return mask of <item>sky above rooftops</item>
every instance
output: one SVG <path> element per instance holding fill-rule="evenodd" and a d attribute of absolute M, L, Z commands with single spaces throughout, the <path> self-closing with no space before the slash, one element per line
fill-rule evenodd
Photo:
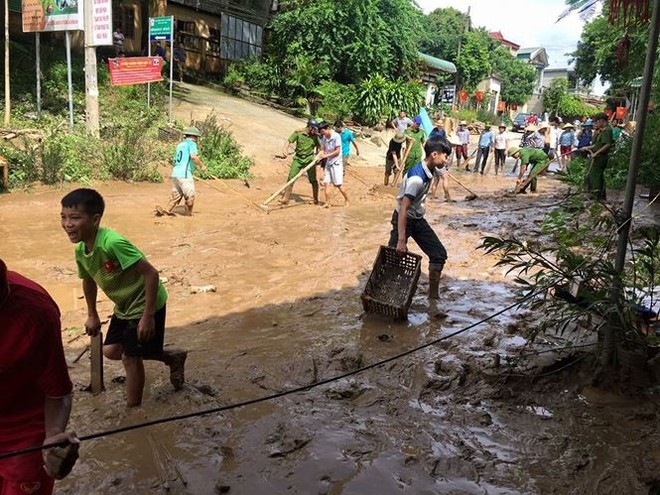
<path fill-rule="evenodd" d="M 504 38 L 523 47 L 544 47 L 548 54 L 550 67 L 567 67 L 569 58 L 566 54 L 575 50 L 582 31 L 583 22 L 577 14 L 572 14 L 555 24 L 556 19 L 566 8 L 565 0 L 416 0 L 426 14 L 438 8 L 453 7 L 463 12 L 467 12 L 469 6 L 473 27 L 484 27 L 489 31 L 501 31 Z"/>

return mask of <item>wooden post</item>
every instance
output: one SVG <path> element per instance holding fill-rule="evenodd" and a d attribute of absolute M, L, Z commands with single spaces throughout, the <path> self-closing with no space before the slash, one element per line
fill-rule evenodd
<path fill-rule="evenodd" d="M 84 4 L 85 46 L 84 50 L 85 58 L 85 81 L 86 103 L 86 129 L 88 134 L 95 137 L 99 138 L 99 109 L 97 75 L 97 63 L 96 48 L 94 44 L 92 29 L 93 9 L 93 0 L 85 0 Z"/>
<path fill-rule="evenodd" d="M 69 116 L 69 125 L 71 130 L 73 130 L 74 126 L 73 94 L 72 75 L 71 50 L 71 32 L 67 30 L 65 33 L 66 57 L 67 63 L 67 70 L 68 92 Z"/>
<path fill-rule="evenodd" d="M 100 393 L 104 390 L 103 367 L 103 355 L 102 351 L 103 333 L 101 331 L 95 336 L 90 336 L 90 355 L 91 363 L 90 386 L 92 394 L 96 395 Z"/>
<path fill-rule="evenodd" d="M 9 7 L 8 0 L 4 0 L 4 18 L 5 22 L 4 27 L 4 34 L 5 50 L 4 57 L 5 71 L 4 69 L 5 101 L 4 124 L 7 128 L 10 124 L 11 110 L 10 73 L 9 39 Z"/>
<path fill-rule="evenodd" d="M 205 76 L 207 72 L 206 63 L 207 41 L 205 38 L 200 37 L 199 40 L 200 40 L 201 48 L 201 65 L 200 69 L 201 69 L 203 75 Z"/>

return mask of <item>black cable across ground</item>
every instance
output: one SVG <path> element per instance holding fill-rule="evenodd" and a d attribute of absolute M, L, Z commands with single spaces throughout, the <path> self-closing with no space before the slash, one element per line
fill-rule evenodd
<path fill-rule="evenodd" d="M 303 392 L 344 379 L 387 364 L 413 354 L 472 329 L 510 310 L 520 306 L 520 304 L 548 288 L 543 289 L 529 294 L 522 300 L 514 303 L 468 326 L 447 335 L 385 359 L 327 379 L 322 380 L 306 385 L 265 396 L 224 406 L 201 410 L 179 415 L 166 417 L 135 424 L 102 431 L 77 437 L 82 442 L 144 428 L 177 421 L 214 414 L 255 404 L 262 402 L 274 400 L 285 396 Z M 65 441 L 54 444 L 46 445 L 38 445 L 10 452 L 0 453 L 0 460 L 43 450 L 56 446 L 64 446 L 68 443 Z"/>

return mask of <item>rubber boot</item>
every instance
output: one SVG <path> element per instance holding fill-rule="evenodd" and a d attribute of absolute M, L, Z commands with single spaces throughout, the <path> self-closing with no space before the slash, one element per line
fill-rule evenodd
<path fill-rule="evenodd" d="M 429 290 L 428 299 L 439 299 L 439 283 L 442 271 L 433 269 L 429 271 Z"/>

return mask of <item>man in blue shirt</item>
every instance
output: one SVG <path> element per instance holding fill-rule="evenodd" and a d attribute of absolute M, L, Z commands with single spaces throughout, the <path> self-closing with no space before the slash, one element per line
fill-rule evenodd
<path fill-rule="evenodd" d="M 197 141 L 201 134 L 199 130 L 195 127 L 189 127 L 183 130 L 183 141 L 178 144 L 173 159 L 173 169 L 171 174 L 172 182 L 172 196 L 166 213 L 171 213 L 183 198 L 188 216 L 192 214 L 195 198 L 195 188 L 193 176 L 193 172 L 196 166 L 200 167 L 203 171 L 207 171 L 206 167 L 198 156 L 198 146 Z"/>
<path fill-rule="evenodd" d="M 494 133 L 492 132 L 490 124 L 485 124 L 484 129 L 479 138 L 477 156 L 473 172 L 479 172 L 483 175 L 484 171 L 490 151 L 494 146 Z"/>
<path fill-rule="evenodd" d="M 447 252 L 438 237 L 424 217 L 425 211 L 425 201 L 429 191 L 436 168 L 444 167 L 452 150 L 451 145 L 445 138 L 436 138 L 427 140 L 424 146 L 426 158 L 408 170 L 404 177 L 397 199 L 397 204 L 391 219 L 392 228 L 388 245 L 401 253 L 408 252 L 407 241 L 411 236 L 429 259 L 429 299 L 437 299 L 439 295 L 439 282 L 444 265 L 447 258 Z"/>
<path fill-rule="evenodd" d="M 340 134 L 341 139 L 342 149 L 342 157 L 344 168 L 349 164 L 350 152 L 350 148 L 351 142 L 355 148 L 356 154 L 358 157 L 360 154 L 354 135 L 349 129 L 344 126 L 343 122 L 339 121 L 335 121 L 335 128 L 336 132 Z"/>

